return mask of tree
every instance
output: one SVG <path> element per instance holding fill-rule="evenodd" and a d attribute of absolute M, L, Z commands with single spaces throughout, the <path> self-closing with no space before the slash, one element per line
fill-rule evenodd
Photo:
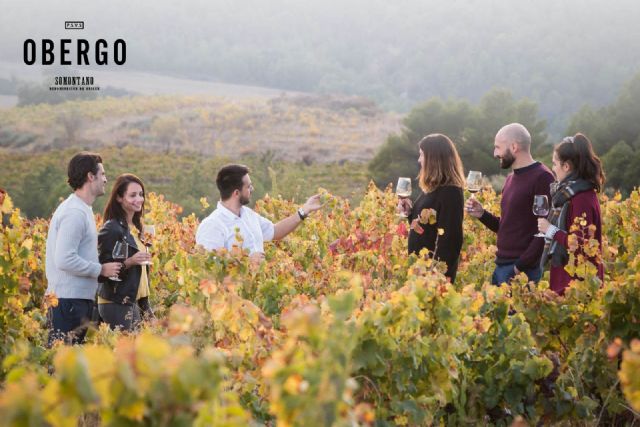
<path fill-rule="evenodd" d="M 412 177 L 417 175 L 419 171 L 419 167 L 417 163 L 417 150 L 415 144 L 410 142 L 407 135 L 391 135 L 369 165 L 369 169 L 377 185 L 383 187 L 391 183 L 399 176 L 407 176 Z"/>
<path fill-rule="evenodd" d="M 589 106 L 585 106 L 574 115 L 567 130 L 567 135 L 572 135 L 577 132 L 581 132 L 588 136 L 592 142 L 596 153 L 601 156 L 607 179 L 606 185 L 627 194 L 636 186 L 640 185 L 640 174 L 637 166 L 640 158 L 640 104 L 640 73 L 627 82 L 614 103 L 596 110 Z"/>
<path fill-rule="evenodd" d="M 32 172 L 25 177 L 22 185 L 13 198 L 16 205 L 21 207 L 27 217 L 32 218 L 40 217 L 45 218 L 50 216 L 59 203 L 61 198 L 65 197 L 69 194 L 70 190 L 65 181 L 66 175 L 63 169 L 52 164 L 45 165 L 47 166 L 34 168 Z"/>
<path fill-rule="evenodd" d="M 18 83 L 17 91 L 18 101 L 17 106 L 37 105 L 42 103 L 53 104 L 58 104 L 73 100 L 87 100 L 96 99 L 99 95 L 94 91 L 52 91 L 48 88 L 52 86 L 46 81 L 40 84 L 36 84 L 24 82 Z"/>
<path fill-rule="evenodd" d="M 178 134 L 181 124 L 180 120 L 178 117 L 171 115 L 167 115 L 156 118 L 151 125 L 151 132 L 162 147 L 163 145 L 166 155 L 170 152 L 172 143 L 178 140 Z"/>
<path fill-rule="evenodd" d="M 416 176 L 419 171 L 417 162 L 418 152 L 417 144 L 421 138 L 430 133 L 444 133 L 452 139 L 467 170 L 479 170 L 488 175 L 501 173 L 498 162 L 493 158 L 493 145 L 495 134 L 501 127 L 509 123 L 518 122 L 526 126 L 531 133 L 534 148 L 541 146 L 548 137 L 545 133 L 546 123 L 538 118 L 536 103 L 526 99 L 516 101 L 507 89 L 493 89 L 484 96 L 476 107 L 465 100 L 443 100 L 434 98 L 414 108 L 403 121 L 404 129 L 400 135 L 391 135 L 370 163 L 369 170 L 378 186 L 385 186 L 400 176 Z"/>
<path fill-rule="evenodd" d="M 640 153 L 624 141 L 619 141 L 602 158 L 603 165 L 606 175 L 606 186 L 618 189 L 627 195 L 640 180 L 640 171 L 637 166 L 640 159 Z"/>

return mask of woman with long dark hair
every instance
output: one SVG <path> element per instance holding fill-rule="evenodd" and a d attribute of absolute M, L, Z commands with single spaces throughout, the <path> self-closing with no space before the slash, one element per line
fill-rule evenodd
<path fill-rule="evenodd" d="M 98 235 L 99 258 L 101 263 L 112 262 L 114 246 L 119 242 L 127 247 L 128 257 L 124 260 L 119 278 L 100 277 L 100 284 L 98 292 L 98 307 L 101 318 L 113 328 L 120 328 L 125 331 L 133 331 L 140 323 L 143 317 L 153 316 L 149 301 L 149 277 L 147 265 L 150 261 L 150 254 L 143 247 L 141 236 L 142 232 L 142 218 L 144 214 L 145 188 L 141 180 L 133 174 L 124 174 L 117 177 L 104 212 L 104 224 Z"/>
<path fill-rule="evenodd" d="M 464 182 L 462 162 L 452 141 L 444 134 L 431 134 L 426 136 L 418 143 L 419 153 L 420 173 L 418 179 L 422 192 L 414 202 L 408 199 L 401 199 L 399 209 L 405 212 L 411 224 L 408 241 L 408 252 L 419 254 L 422 249 L 426 248 L 434 259 L 445 262 L 447 266 L 446 277 L 450 278 L 451 282 L 455 281 L 463 238 L 463 231 L 462 227 L 464 198 L 463 193 Z M 434 216 L 435 222 L 428 220 Z"/>
<path fill-rule="evenodd" d="M 605 177 L 600 160 L 594 152 L 590 141 L 584 134 L 578 133 L 574 136 L 565 138 L 553 150 L 552 168 L 557 180 L 556 188 L 551 197 L 551 212 L 548 218 L 538 220 L 539 230 L 545 234 L 546 243 L 541 262 L 543 266 L 548 260 L 550 264 L 550 288 L 562 296 L 570 281 L 577 278 L 570 275 L 564 268 L 568 262 L 568 250 L 570 246 L 570 236 L 574 235 L 578 244 L 577 253 L 584 253 L 582 247 L 589 238 L 597 239 L 601 254 L 602 250 L 602 229 L 600 208 L 597 193 L 601 192 L 605 181 Z M 598 275 L 603 281 L 604 272 L 602 263 L 594 256 L 586 258 L 597 267 Z M 575 229 L 571 229 L 577 217 L 584 224 Z M 589 228 L 593 229 L 592 236 Z"/>

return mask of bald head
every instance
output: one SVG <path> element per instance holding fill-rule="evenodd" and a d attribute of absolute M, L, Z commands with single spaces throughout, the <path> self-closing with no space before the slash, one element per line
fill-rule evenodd
<path fill-rule="evenodd" d="M 529 132 L 522 124 L 516 123 L 511 123 L 501 128 L 495 136 L 494 147 L 494 157 L 500 159 L 500 165 L 503 169 L 524 167 L 534 162 L 530 152 L 531 142 L 531 137 Z"/>
<path fill-rule="evenodd" d="M 520 149 L 526 152 L 530 152 L 531 141 L 531 137 L 529 132 L 526 127 L 519 123 L 511 123 L 501 128 L 496 135 L 496 140 L 500 139 L 503 140 L 509 144 L 513 143 L 518 145 Z"/>

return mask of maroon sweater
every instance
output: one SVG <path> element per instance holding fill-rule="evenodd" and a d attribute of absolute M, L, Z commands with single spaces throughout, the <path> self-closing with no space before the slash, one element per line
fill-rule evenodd
<path fill-rule="evenodd" d="M 507 176 L 502 192 L 501 207 L 501 216 L 497 217 L 485 211 L 480 219 L 482 223 L 497 234 L 497 264 L 505 264 L 514 263 L 520 272 L 538 266 L 544 246 L 544 238 L 534 237 L 538 230 L 537 223 L 537 218 L 532 211 L 534 195 L 550 195 L 550 185 L 555 178 L 548 168 L 537 161 L 531 165 L 517 169 Z"/>
<path fill-rule="evenodd" d="M 570 201 L 566 219 L 566 228 L 569 230 L 576 217 L 580 217 L 584 215 L 587 225 L 594 224 L 596 227 L 594 238 L 600 243 L 600 252 L 602 252 L 602 230 L 600 206 L 597 195 L 595 191 L 586 191 L 575 195 Z M 562 296 L 573 277 L 569 275 L 562 265 L 550 268 L 550 288 Z M 560 230 L 554 235 L 554 239 L 561 245 L 568 249 L 568 233 L 564 231 Z M 597 263 L 598 275 L 604 281 L 604 271 L 602 263 Z M 573 233 L 577 235 L 579 246 L 583 243 L 584 236 L 581 231 Z M 590 259 L 593 264 L 596 264 L 596 260 Z M 577 254 L 582 252 L 579 248 Z"/>

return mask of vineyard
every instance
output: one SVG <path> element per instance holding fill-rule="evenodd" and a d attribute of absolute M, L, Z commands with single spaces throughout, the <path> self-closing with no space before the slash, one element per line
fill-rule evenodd
<path fill-rule="evenodd" d="M 266 246 L 266 262 L 254 268 L 242 252 L 208 253 L 195 247 L 196 215 L 180 217 L 181 208 L 158 195 L 149 194 L 145 222 L 157 225 L 151 284 L 157 319 L 145 324 L 138 335 L 126 335 L 101 325 L 90 330 L 86 346 L 46 348 L 46 308 L 57 300 L 45 296 L 44 255 L 47 220 L 28 220 L 6 199 L 2 209 L 0 272 L 1 381 L 0 398 L 0 425 L 109 426 L 242 426 L 251 425 L 304 426 L 479 425 L 632 425 L 640 420 L 640 193 L 635 190 L 628 199 L 602 197 L 605 280 L 604 285 L 577 259 L 586 279 L 572 284 L 563 298 L 550 291 L 544 278 L 538 286 L 528 286 L 520 276 L 510 288 L 490 286 L 496 238 L 477 221 L 465 217 L 465 239 L 456 285 L 446 282 L 440 264 L 407 253 L 406 228 L 395 215 L 395 194 L 370 185 L 356 207 L 336 196 L 286 239 Z M 273 220 L 294 212 L 293 202 L 265 195 L 255 209 Z M 499 197 L 488 189 L 477 196 L 491 211 L 498 212 Z"/>
<path fill-rule="evenodd" d="M 250 165 L 255 189 L 255 199 L 261 198 L 267 193 L 277 193 L 288 199 L 304 200 L 316 191 L 318 186 L 325 188 L 333 194 L 353 200 L 359 200 L 365 192 L 368 182 L 367 165 L 363 163 L 349 162 L 343 164 L 331 163 L 316 163 L 308 165 L 303 162 L 277 161 L 267 154 L 248 157 L 214 158 L 204 158 L 194 155 L 165 154 L 146 151 L 137 147 L 130 146 L 120 149 L 114 147 L 104 148 L 99 152 L 107 168 L 106 172 L 110 181 L 122 173 L 133 173 L 138 176 L 150 187 L 181 207 L 183 216 L 194 212 L 201 219 L 214 209 L 215 205 L 203 210 L 200 201 L 201 196 L 218 194 L 215 182 L 217 171 L 227 163 L 236 162 Z M 0 151 L 0 184 L 12 197 L 14 204 L 21 209 L 23 215 L 29 218 L 49 217 L 61 200 L 67 197 L 70 188 L 66 184 L 68 159 L 76 153 L 77 149 L 39 153 L 8 153 Z M 93 206 L 95 212 L 103 212 L 106 198 L 98 198 Z M 341 176 L 339 181 L 334 176 Z"/>

